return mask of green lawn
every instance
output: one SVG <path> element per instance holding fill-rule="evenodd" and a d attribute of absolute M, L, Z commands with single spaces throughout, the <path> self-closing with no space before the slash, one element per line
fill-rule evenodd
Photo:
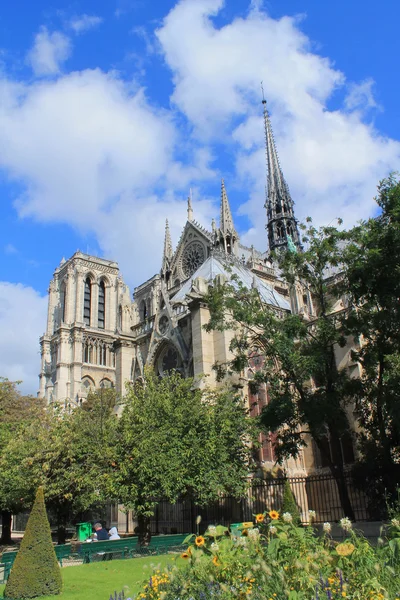
<path fill-rule="evenodd" d="M 63 592 L 58 596 L 51 596 L 41 597 L 40 600 L 86 600 L 109 600 L 110 594 L 115 591 L 120 592 L 125 586 L 125 596 L 135 593 L 140 589 L 142 581 L 151 573 L 152 566 L 172 564 L 175 560 L 182 561 L 174 555 L 164 555 L 151 557 L 101 562 L 87 565 L 71 566 L 62 568 L 63 582 Z M 5 586 L 1 584 L 0 589 L 0 599 Z"/>

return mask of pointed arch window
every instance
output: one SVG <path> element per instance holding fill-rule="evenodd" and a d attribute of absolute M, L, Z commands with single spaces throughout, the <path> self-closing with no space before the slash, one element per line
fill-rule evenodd
<path fill-rule="evenodd" d="M 284 238 L 285 236 L 285 229 L 284 225 L 281 221 L 277 223 L 277 235 L 279 239 Z"/>
<path fill-rule="evenodd" d="M 105 328 L 105 285 L 104 281 L 101 281 L 99 286 L 98 305 L 98 328 L 103 329 Z"/>
<path fill-rule="evenodd" d="M 92 285 L 91 281 L 89 277 L 87 277 L 84 284 L 84 312 L 83 316 L 84 318 L 84 323 L 90 327 L 91 315 L 91 301 Z"/>
<path fill-rule="evenodd" d="M 60 304 L 61 322 L 63 323 L 65 322 L 66 312 L 66 285 L 64 281 L 61 286 L 60 295 Z"/>

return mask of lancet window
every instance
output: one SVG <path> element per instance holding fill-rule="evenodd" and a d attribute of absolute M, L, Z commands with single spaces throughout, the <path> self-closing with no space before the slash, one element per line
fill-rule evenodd
<path fill-rule="evenodd" d="M 98 299 L 98 328 L 103 329 L 105 328 L 105 285 L 104 281 L 101 281 L 99 286 Z"/>
<path fill-rule="evenodd" d="M 92 285 L 91 281 L 89 277 L 87 277 L 84 284 L 84 313 L 83 315 L 84 319 L 84 323 L 89 326 L 91 321 L 91 299 Z"/>
<path fill-rule="evenodd" d="M 61 322 L 63 323 L 65 322 L 66 314 L 66 285 L 64 281 L 61 285 L 60 294 L 60 310 Z"/>

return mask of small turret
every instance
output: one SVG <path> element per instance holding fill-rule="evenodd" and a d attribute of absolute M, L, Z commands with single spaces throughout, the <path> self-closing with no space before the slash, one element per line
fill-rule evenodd
<path fill-rule="evenodd" d="M 233 254 L 237 255 L 239 236 L 234 227 L 232 215 L 223 178 L 221 181 L 221 193 L 220 216 L 220 225 L 217 237 L 219 248 L 229 254 Z"/>
<path fill-rule="evenodd" d="M 169 227 L 168 219 L 166 219 L 165 230 L 164 246 L 162 262 L 161 275 L 165 280 L 167 283 L 170 276 L 170 266 L 173 255 L 173 251 L 171 237 Z"/>

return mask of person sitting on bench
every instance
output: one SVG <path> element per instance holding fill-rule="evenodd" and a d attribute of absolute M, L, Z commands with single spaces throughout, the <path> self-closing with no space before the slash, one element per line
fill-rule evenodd
<path fill-rule="evenodd" d="M 97 541 L 107 541 L 109 538 L 107 530 L 103 527 L 101 523 L 97 522 L 94 526 L 95 531 L 96 535 Z"/>
<path fill-rule="evenodd" d="M 116 527 L 111 527 L 109 531 L 109 540 L 116 540 L 121 539 L 119 535 Z"/>

